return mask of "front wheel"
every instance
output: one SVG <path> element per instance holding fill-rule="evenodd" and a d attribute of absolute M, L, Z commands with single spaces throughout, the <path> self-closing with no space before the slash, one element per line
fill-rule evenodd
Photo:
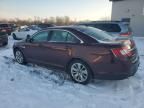
<path fill-rule="evenodd" d="M 88 65 L 80 60 L 75 60 L 71 62 L 69 66 L 68 71 L 73 81 L 77 83 L 84 84 L 88 84 L 90 81 L 92 77 L 91 71 Z"/>
<path fill-rule="evenodd" d="M 26 64 L 26 61 L 22 52 L 18 49 L 16 49 L 14 53 L 16 61 L 20 64 Z"/>

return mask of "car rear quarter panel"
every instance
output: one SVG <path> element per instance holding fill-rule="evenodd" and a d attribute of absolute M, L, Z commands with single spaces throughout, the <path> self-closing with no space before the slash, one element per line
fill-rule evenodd
<path fill-rule="evenodd" d="M 86 62 L 92 70 L 92 71 L 97 72 L 98 72 L 102 71 L 100 67 L 104 67 L 106 65 L 110 64 L 112 60 L 112 57 L 110 49 L 97 44 L 98 45 L 80 45 L 74 48 L 73 46 L 72 51 L 72 57 L 75 58 L 79 58 Z"/>

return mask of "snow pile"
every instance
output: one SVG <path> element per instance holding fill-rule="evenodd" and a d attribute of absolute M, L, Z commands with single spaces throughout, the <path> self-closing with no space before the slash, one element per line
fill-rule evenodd
<path fill-rule="evenodd" d="M 16 63 L 14 59 L 12 50 L 12 46 L 14 42 L 12 39 L 8 39 L 10 44 L 6 47 L 0 49 L 0 104 L 0 108 L 143 108 L 144 106 L 144 76 L 144 38 L 135 38 L 139 52 L 141 62 L 140 67 L 136 75 L 128 79 L 120 81 L 106 81 L 96 80 L 92 83 L 86 86 L 76 84 L 69 80 L 66 75 L 60 72 L 56 72 L 51 70 L 30 64 L 26 66 L 20 65 Z"/>

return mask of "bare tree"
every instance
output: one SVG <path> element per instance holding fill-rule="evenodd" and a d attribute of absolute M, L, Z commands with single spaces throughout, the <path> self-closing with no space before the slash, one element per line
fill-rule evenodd
<path fill-rule="evenodd" d="M 11 23 L 19 25 L 17 26 L 26 25 L 38 24 L 43 23 L 49 23 L 54 24 L 59 26 L 63 25 L 67 25 L 74 24 L 78 21 L 75 20 L 77 19 L 73 20 L 69 17 L 67 16 L 59 17 L 61 16 L 53 17 L 49 17 L 43 18 L 36 16 L 35 15 L 33 19 L 29 18 L 24 20 L 17 18 L 18 17 L 8 20 L 4 19 L 0 19 L 0 22 L 3 23 L 8 23 L 6 22 Z"/>

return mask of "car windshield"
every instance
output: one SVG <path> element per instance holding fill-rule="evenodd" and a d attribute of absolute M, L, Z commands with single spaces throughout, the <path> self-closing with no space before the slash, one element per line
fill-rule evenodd
<path fill-rule="evenodd" d="M 92 37 L 96 39 L 96 40 L 105 41 L 111 41 L 115 39 L 117 37 L 112 35 L 111 35 L 108 33 L 99 29 L 94 28 L 92 27 L 88 27 L 83 26 L 79 27 L 76 27 L 76 31 L 77 30 Z"/>
<path fill-rule="evenodd" d="M 132 32 L 132 30 L 128 24 L 124 24 L 120 26 L 124 27 L 123 28 L 123 32 Z"/>

